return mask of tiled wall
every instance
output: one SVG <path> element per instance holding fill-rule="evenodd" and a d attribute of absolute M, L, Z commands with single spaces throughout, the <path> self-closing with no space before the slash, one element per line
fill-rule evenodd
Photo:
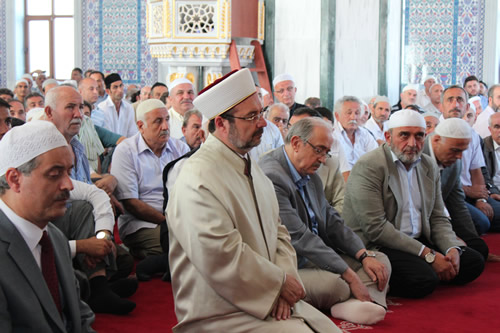
<path fill-rule="evenodd" d="M 0 87 L 7 87 L 7 68 L 6 64 L 7 58 L 6 36 L 6 0 L 0 0 L 0 36 L 2 36 L 0 39 Z"/>
<path fill-rule="evenodd" d="M 157 60 L 151 57 L 146 39 L 146 1 L 138 0 L 82 0 L 82 66 L 84 71 L 91 68 L 96 69 L 104 73 L 119 72 L 125 84 L 152 85 L 157 79 Z"/>
<path fill-rule="evenodd" d="M 448 85 L 457 83 L 462 84 L 465 78 L 470 75 L 482 76 L 483 45 L 484 31 L 484 0 L 405 0 L 404 19 L 404 35 L 402 79 L 402 84 L 409 83 L 420 83 L 421 79 L 427 75 L 435 75 L 443 84 Z"/>

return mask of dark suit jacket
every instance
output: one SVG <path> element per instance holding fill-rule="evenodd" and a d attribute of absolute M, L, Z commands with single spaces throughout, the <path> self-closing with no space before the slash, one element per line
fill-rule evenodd
<path fill-rule="evenodd" d="M 497 186 L 495 186 L 493 182 L 493 178 L 496 172 L 496 157 L 492 138 L 493 137 L 489 136 L 483 139 L 482 146 L 483 154 L 485 159 L 486 167 L 481 169 L 485 180 L 485 183 L 488 184 L 489 191 L 493 194 L 500 194 L 500 191 Z"/>
<path fill-rule="evenodd" d="M 465 204 L 465 194 L 463 191 L 460 178 L 462 167 L 462 160 L 458 160 L 452 165 L 441 170 L 441 189 L 443 200 L 451 218 L 452 227 L 456 234 L 466 242 L 469 240 L 479 237 L 475 228 L 468 209 Z M 430 138 L 433 136 L 428 136 L 425 142 L 423 152 L 424 153 L 430 156 Z"/>
<path fill-rule="evenodd" d="M 310 230 L 310 220 L 306 205 L 294 182 L 282 147 L 280 147 L 264 155 L 259 162 L 260 166 L 273 183 L 279 204 L 281 221 L 287 228 L 291 236 L 292 243 L 297 253 L 300 262 L 303 256 L 322 269 L 340 274 L 344 272 L 348 267 L 344 260 L 336 252 L 345 253 L 354 258 L 356 253 L 361 249 L 365 247 L 362 241 L 345 225 L 341 217 L 327 201 L 324 194 L 321 180 L 317 174 L 311 175 L 306 187 L 318 226 L 318 236 Z"/>
<path fill-rule="evenodd" d="M 0 213 L 0 266 L 2 271 L 0 275 L 0 332 L 94 332 L 91 327 L 95 317 L 93 313 L 87 305 L 80 300 L 77 284 L 73 270 L 68 242 L 60 230 L 50 223 L 47 230 L 53 244 L 61 294 L 61 301 L 66 321 L 66 326 L 59 314 L 43 276 L 30 250 L 19 232 L 1 210 Z"/>

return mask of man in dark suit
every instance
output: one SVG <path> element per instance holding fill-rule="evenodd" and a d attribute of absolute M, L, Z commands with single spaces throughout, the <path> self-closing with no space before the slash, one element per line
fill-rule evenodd
<path fill-rule="evenodd" d="M 65 139 L 52 123 L 44 121 L 36 121 L 15 128 L 8 132 L 0 142 L 0 243 L 0 266 L 2 270 L 0 277 L 0 332 L 95 332 L 90 328 L 95 316 L 88 306 L 80 300 L 77 283 L 73 271 L 68 241 L 61 232 L 50 221 L 63 215 L 66 210 L 66 202 L 73 187 L 69 174 L 73 164 L 73 158 Z"/>
<path fill-rule="evenodd" d="M 488 127 L 491 135 L 485 138 L 484 137 L 482 149 L 486 166 L 482 170 L 486 185 L 490 193 L 490 197 L 498 201 L 500 200 L 500 191 L 499 187 L 500 183 L 500 176 L 496 174 L 499 172 L 498 167 L 499 160 L 497 153 L 500 140 L 500 113 L 497 112 L 491 115 L 488 121 Z M 499 231 L 496 226 L 492 226 L 490 230 L 495 231 Z"/>
<path fill-rule="evenodd" d="M 463 151 L 467 149 L 471 140 L 471 128 L 463 119 L 457 118 L 448 118 L 443 121 L 436 127 L 434 135 L 427 137 L 424 144 L 423 153 L 429 155 L 437 164 L 441 173 L 441 190 L 444 203 L 449 214 L 454 232 L 470 247 L 481 253 L 485 260 L 487 259 L 489 250 L 484 240 L 479 237 L 473 223 L 472 219 L 465 203 L 465 197 L 460 179 L 462 164 L 460 159 Z"/>
<path fill-rule="evenodd" d="M 364 244 L 345 224 L 335 209 L 329 205 L 325 197 L 321 181 L 316 171 L 322 163 L 325 163 L 333 140 L 331 126 L 322 119 L 307 117 L 294 124 L 289 131 L 285 140 L 285 145 L 270 152 L 261 159 L 260 166 L 273 183 L 279 203 L 281 221 L 287 228 L 298 256 L 299 273 L 306 289 L 306 300 L 321 310 L 330 309 L 333 316 L 342 319 L 364 324 L 372 324 L 383 319 L 385 315 L 387 283 L 390 272 L 390 265 L 386 256 L 381 253 L 366 251 Z"/>

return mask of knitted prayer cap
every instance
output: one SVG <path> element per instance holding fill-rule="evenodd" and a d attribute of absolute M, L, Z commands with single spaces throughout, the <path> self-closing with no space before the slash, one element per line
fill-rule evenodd
<path fill-rule="evenodd" d="M 210 120 L 224 113 L 245 100 L 252 95 L 256 93 L 255 85 L 249 69 L 244 69 L 232 71 L 205 88 L 199 93 L 198 97 L 194 99 L 193 104 L 208 120 Z"/>
<path fill-rule="evenodd" d="M 276 76 L 273 81 L 273 87 L 274 87 L 279 83 L 285 81 L 292 81 L 295 85 L 295 81 L 294 78 L 289 74 L 285 73 Z"/>
<path fill-rule="evenodd" d="M 435 113 L 431 112 L 427 112 L 421 115 L 425 118 L 424 119 L 427 117 L 433 117 L 439 120 L 438 114 L 437 116 Z"/>
<path fill-rule="evenodd" d="M 42 89 L 45 89 L 47 85 L 54 84 L 59 85 L 59 82 L 57 80 L 50 78 L 51 79 L 47 79 L 43 82 L 42 87 Z"/>
<path fill-rule="evenodd" d="M 181 84 L 190 84 L 193 88 L 194 90 L 194 86 L 193 84 L 189 79 L 185 78 L 178 78 L 168 84 L 168 89 L 170 94 L 174 88 Z"/>
<path fill-rule="evenodd" d="M 464 120 L 460 118 L 448 118 L 438 124 L 435 129 L 435 133 L 443 137 L 451 138 L 464 139 L 470 139 L 472 135 L 470 125 Z"/>
<path fill-rule="evenodd" d="M 18 84 L 22 83 L 26 83 L 24 84 L 29 85 L 28 81 L 26 79 L 22 78 L 22 79 L 17 80 L 15 84 L 15 88 L 16 86 L 17 88 Z"/>
<path fill-rule="evenodd" d="M 138 120 L 142 120 L 145 114 L 153 110 L 161 108 L 166 108 L 165 104 L 160 100 L 156 99 L 147 99 L 149 100 L 142 101 L 138 106 L 136 112 L 136 119 Z"/>
<path fill-rule="evenodd" d="M 45 115 L 44 108 L 34 108 L 30 110 L 29 110 L 26 115 L 26 121 L 29 122 L 33 120 L 39 120 Z"/>
<path fill-rule="evenodd" d="M 414 84 L 410 84 L 406 85 L 403 89 L 402 92 L 404 92 L 408 90 L 413 90 L 418 91 L 418 85 Z"/>
<path fill-rule="evenodd" d="M 4 176 L 9 168 L 16 168 L 44 153 L 57 148 L 67 146 L 68 144 L 64 137 L 55 126 L 52 122 L 40 120 L 38 121 L 32 121 L 20 126 L 15 127 L 6 133 L 0 142 L 0 156 L 3 156 L 0 160 L 0 176 Z"/>
<path fill-rule="evenodd" d="M 428 80 L 433 79 L 436 83 L 438 82 L 435 76 L 432 75 L 428 75 L 424 77 L 422 81 L 422 83 L 424 83 Z"/>
<path fill-rule="evenodd" d="M 426 128 L 425 118 L 419 112 L 409 109 L 404 109 L 394 113 L 390 118 L 388 122 L 388 129 L 403 127 L 419 127 Z"/>

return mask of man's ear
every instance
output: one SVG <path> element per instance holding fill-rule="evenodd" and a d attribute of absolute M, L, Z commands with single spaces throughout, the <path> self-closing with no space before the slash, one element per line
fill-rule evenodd
<path fill-rule="evenodd" d="M 387 132 L 384 132 L 385 139 L 388 144 L 392 143 L 391 142 L 391 133 L 389 131 L 385 131 Z"/>
<path fill-rule="evenodd" d="M 44 111 L 45 114 L 47 119 L 50 120 L 53 118 L 53 111 L 50 106 L 45 106 Z"/>
<path fill-rule="evenodd" d="M 15 168 L 9 168 L 6 173 L 5 176 L 6 180 L 9 185 L 10 189 L 17 193 L 20 191 L 21 179 L 22 176 L 20 171 Z"/>
<path fill-rule="evenodd" d="M 300 147 L 303 142 L 301 138 L 298 136 L 293 136 L 290 141 L 290 144 L 293 149 L 294 152 L 298 152 L 298 151 Z"/>

